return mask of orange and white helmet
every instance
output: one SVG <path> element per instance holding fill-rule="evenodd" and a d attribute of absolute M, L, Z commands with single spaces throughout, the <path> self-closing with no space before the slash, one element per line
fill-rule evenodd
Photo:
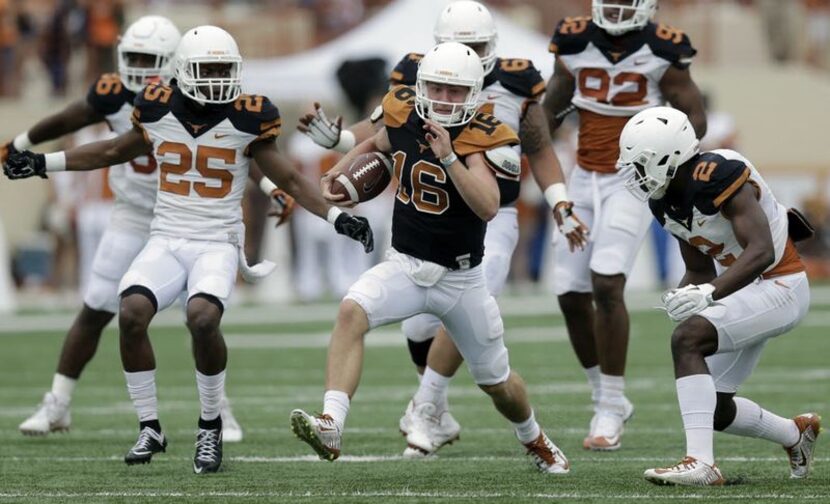
<path fill-rule="evenodd" d="M 179 30 L 169 19 L 161 16 L 144 16 L 129 26 L 125 32 L 120 38 L 117 48 L 118 70 L 122 82 L 127 89 L 137 93 L 148 84 L 157 81 L 167 83 L 172 77 L 172 60 L 181 37 Z M 155 57 L 155 64 L 151 67 L 140 67 L 131 65 L 129 55 L 134 53 L 147 54 Z"/>
<path fill-rule="evenodd" d="M 457 42 L 447 42 L 435 46 L 426 53 L 420 62 L 418 70 L 415 89 L 416 93 L 415 108 L 418 115 L 424 120 L 429 119 L 447 127 L 459 126 L 467 123 L 474 117 L 478 107 L 478 100 L 483 84 L 484 74 L 480 59 L 474 50 L 467 46 Z M 459 103 L 444 102 L 429 98 L 427 83 L 434 83 L 468 87 L 469 89 L 464 101 Z M 436 105 L 451 106 L 451 113 L 444 113 L 436 111 Z"/>
<path fill-rule="evenodd" d="M 496 62 L 496 52 L 497 32 L 494 20 L 488 9 L 479 2 L 468 0 L 462 0 L 448 4 L 440 15 L 434 27 L 434 36 L 436 43 L 457 42 L 464 44 L 486 44 L 485 52 L 480 57 L 484 70 L 485 75 L 491 72 Z"/>
<path fill-rule="evenodd" d="M 676 109 L 668 107 L 653 107 L 640 112 L 632 117 L 626 124 L 621 133 L 619 142 L 620 152 L 617 167 L 621 172 L 629 173 L 625 186 L 635 196 L 643 201 L 662 198 L 678 167 L 690 159 L 699 152 L 699 143 L 693 127 L 686 114 Z"/>
<path fill-rule="evenodd" d="M 177 84 L 184 95 L 201 104 L 215 104 L 228 103 L 237 99 L 241 93 L 242 67 L 242 59 L 236 41 L 227 31 L 215 26 L 206 25 L 191 29 L 183 35 L 176 52 L 174 67 Z M 203 74 L 202 67 L 207 64 L 229 64 L 229 75 L 222 77 L 212 77 Z"/>
<path fill-rule="evenodd" d="M 657 9 L 657 0 L 592 0 L 592 17 L 595 24 L 611 35 L 618 36 L 630 31 L 643 29 L 654 15 Z"/>

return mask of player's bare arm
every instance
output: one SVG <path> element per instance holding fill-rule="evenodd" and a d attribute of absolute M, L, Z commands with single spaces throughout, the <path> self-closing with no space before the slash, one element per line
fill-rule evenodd
<path fill-rule="evenodd" d="M 449 132 L 439 124 L 427 119 L 423 128 L 427 131 L 426 138 L 432 150 L 444 167 L 464 200 L 477 216 L 486 221 L 492 220 L 498 211 L 499 205 L 499 189 L 492 171 L 487 167 L 482 154 L 478 153 L 470 155 L 465 158 L 466 166 L 453 151 Z"/>
<path fill-rule="evenodd" d="M 551 134 L 560 126 L 570 107 L 575 89 L 575 78 L 563 63 L 558 58 L 555 63 L 554 75 L 549 80 L 543 104 L 544 111 L 547 118 L 549 130 Z"/>
<path fill-rule="evenodd" d="M 268 142 L 256 142 L 251 148 L 252 157 L 264 176 L 274 182 L 277 186 L 296 199 L 299 204 L 309 211 L 325 219 L 330 206 L 326 202 L 315 185 L 297 171 L 289 161 L 279 151 L 275 142 Z"/>
<path fill-rule="evenodd" d="M 665 72 L 660 82 L 660 89 L 662 94 L 672 106 L 686 113 L 695 130 L 697 138 L 703 138 L 707 130 L 707 123 L 702 94 L 691 76 L 689 69 L 681 69 L 671 66 Z"/>
<path fill-rule="evenodd" d="M 715 288 L 712 296 L 715 300 L 728 296 L 756 280 L 775 261 L 775 252 L 769 222 L 763 210 L 756 197 L 755 191 L 749 183 L 745 185 L 728 201 L 723 205 L 721 212 L 730 221 L 735 235 L 743 250 L 734 263 L 722 274 L 710 282 Z"/>
<path fill-rule="evenodd" d="M 82 145 L 66 151 L 44 154 L 38 154 L 27 150 L 19 153 L 12 154 L 3 166 L 5 175 L 11 179 L 28 178 L 34 176 L 46 177 L 47 172 L 56 171 L 89 171 L 127 162 L 139 156 L 150 154 L 153 147 L 147 141 L 142 131 L 136 128 L 114 138 Z"/>
<path fill-rule="evenodd" d="M 697 285 L 709 283 L 717 276 L 713 258 L 703 253 L 699 250 L 686 242 L 682 240 L 677 240 L 679 245 L 682 258 L 686 267 L 686 271 L 678 286 L 683 287 L 689 285 Z"/>
<path fill-rule="evenodd" d="M 520 124 L 519 136 L 523 153 L 527 155 L 531 173 L 539 187 L 544 192 L 553 211 L 557 224 L 565 235 L 568 241 L 570 250 L 583 249 L 587 244 L 588 229 L 572 211 L 573 203 L 567 200 L 565 190 L 565 181 L 560 162 L 551 144 L 548 124 L 543 110 L 539 103 L 534 101 L 529 103 L 524 116 Z M 570 221 L 567 227 L 566 221 Z"/>

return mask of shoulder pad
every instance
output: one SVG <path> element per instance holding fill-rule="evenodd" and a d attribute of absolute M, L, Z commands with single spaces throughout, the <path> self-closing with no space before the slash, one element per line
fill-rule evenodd
<path fill-rule="evenodd" d="M 458 155 L 463 157 L 478 152 L 482 152 L 506 145 L 517 145 L 519 140 L 515 132 L 508 126 L 492 115 L 480 112 L 463 129 L 453 141 L 453 148 Z"/>
<path fill-rule="evenodd" d="M 499 81 L 504 88 L 517 95 L 528 98 L 535 98 L 541 95 L 545 90 L 545 82 L 540 73 L 534 66 L 532 61 L 525 59 L 499 59 L 496 66 L 497 76 Z"/>
<path fill-rule="evenodd" d="M 592 21 L 590 17 L 581 17 L 566 17 L 557 24 L 549 46 L 549 52 L 559 55 L 564 55 L 577 54 L 583 51 L 586 47 L 592 35 L 598 28 Z"/>
<path fill-rule="evenodd" d="M 644 29 L 648 43 L 654 54 L 670 62 L 674 66 L 680 69 L 685 69 L 689 67 L 697 51 L 692 45 L 688 36 L 681 30 L 665 24 L 650 22 Z"/>
<path fill-rule="evenodd" d="M 392 128 L 398 128 L 405 124 L 411 114 L 415 104 L 415 92 L 413 88 L 408 86 L 400 85 L 392 88 L 384 97 L 382 103 L 384 126 Z"/>
<path fill-rule="evenodd" d="M 281 134 L 281 117 L 278 109 L 266 96 L 242 94 L 233 103 L 230 107 L 228 117 L 230 121 L 237 130 L 256 136 L 248 145 L 245 150 L 245 155 L 250 155 L 249 150 L 251 145 L 257 142 L 276 139 Z"/>
<path fill-rule="evenodd" d="M 422 54 L 416 53 L 409 53 L 400 60 L 391 73 L 390 78 L 390 83 L 392 86 L 399 85 L 415 85 L 417 76 L 418 67 L 423 56 Z"/>
<path fill-rule="evenodd" d="M 503 146 L 488 150 L 483 153 L 488 166 L 498 174 L 514 179 L 518 179 L 521 174 L 521 158 L 517 151 L 512 147 L 508 145 Z"/>
<path fill-rule="evenodd" d="M 170 111 L 170 102 L 174 92 L 174 88 L 158 84 L 151 84 L 144 88 L 144 90 L 135 97 L 133 113 L 133 123 L 147 123 L 156 122 Z"/>
<path fill-rule="evenodd" d="M 113 114 L 119 111 L 125 103 L 131 104 L 135 98 L 135 94 L 124 86 L 118 74 L 114 73 L 108 73 L 101 76 L 95 83 L 90 86 L 86 99 L 88 104 L 98 113 L 105 116 Z"/>
<path fill-rule="evenodd" d="M 703 213 L 709 215 L 716 213 L 748 180 L 751 174 L 751 170 L 743 161 L 735 159 L 729 159 L 717 154 L 709 152 L 699 156 L 692 170 L 692 186 L 694 193 L 694 204 Z"/>

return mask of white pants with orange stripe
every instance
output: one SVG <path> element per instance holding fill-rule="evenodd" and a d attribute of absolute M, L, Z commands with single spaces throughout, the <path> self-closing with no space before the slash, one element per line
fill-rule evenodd
<path fill-rule="evenodd" d="M 757 364 L 764 346 L 771 338 L 786 333 L 796 326 L 807 314 L 810 302 L 810 289 L 805 272 L 758 280 L 707 308 L 698 314 L 713 324 L 718 333 L 718 351 L 705 359 L 718 392 L 735 393 L 740 385 L 749 377 Z"/>
<path fill-rule="evenodd" d="M 591 272 L 606 275 L 629 274 L 650 224 L 652 216 L 647 204 L 634 197 L 624 186 L 625 180 L 616 173 L 605 174 L 586 170 L 578 166 L 570 174 L 568 185 L 568 195 L 574 203 L 574 211 L 590 230 L 590 241 L 584 250 L 570 252 L 567 241 L 560 233 L 554 233 L 554 290 L 557 295 L 573 292 L 587 293 L 592 291 Z"/>

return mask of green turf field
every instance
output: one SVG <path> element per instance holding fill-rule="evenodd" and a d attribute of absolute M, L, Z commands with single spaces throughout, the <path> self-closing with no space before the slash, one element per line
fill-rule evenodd
<path fill-rule="evenodd" d="M 638 311 L 632 315 L 632 342 L 629 355 L 627 392 L 637 408 L 618 453 L 591 453 L 580 448 L 590 416 L 589 390 L 565 336 L 561 317 L 528 311 L 505 317 L 512 366 L 526 378 L 540 423 L 571 459 L 572 472 L 563 476 L 537 474 L 507 425 L 464 371 L 455 380 L 450 392 L 450 404 L 462 427 L 461 441 L 440 451 L 438 459 L 423 461 L 400 460 L 404 444 L 396 423 L 417 383 L 402 338 L 390 327 L 370 335 L 362 384 L 353 403 L 343 442 L 343 458 L 335 463 L 316 461 L 310 449 L 291 435 L 287 419 L 292 408 L 321 409 L 326 333 L 331 325 L 331 307 L 324 307 L 306 321 L 281 324 L 280 320 L 303 320 L 290 310 L 263 309 L 246 324 L 240 316 L 224 326 L 230 348 L 228 391 L 246 435 L 242 444 L 227 444 L 221 474 L 196 476 L 191 471 L 198 403 L 192 359 L 184 328 L 163 327 L 151 331 L 157 354 L 160 419 L 170 442 L 167 453 L 156 456 L 151 465 L 127 467 L 121 458 L 135 440 L 137 422 L 124 385 L 115 331 L 109 330 L 74 395 L 72 432 L 38 439 L 21 437 L 16 425 L 29 414 L 49 385 L 63 334 L 59 331 L 0 332 L 0 502 L 223 502 L 233 500 L 249 502 L 534 502 L 542 500 L 568 502 L 675 502 L 684 500 L 830 502 L 830 447 L 820 438 L 814 474 L 806 481 L 790 481 L 783 449 L 765 442 L 716 434 L 716 457 L 731 486 L 714 489 L 657 488 L 641 479 L 645 468 L 677 462 L 683 454 L 684 440 L 675 396 L 668 344 L 671 323 L 656 311 Z M 815 303 L 810 315 L 796 331 L 772 341 L 742 394 L 787 417 L 806 411 L 830 412 L 830 304 Z"/>

